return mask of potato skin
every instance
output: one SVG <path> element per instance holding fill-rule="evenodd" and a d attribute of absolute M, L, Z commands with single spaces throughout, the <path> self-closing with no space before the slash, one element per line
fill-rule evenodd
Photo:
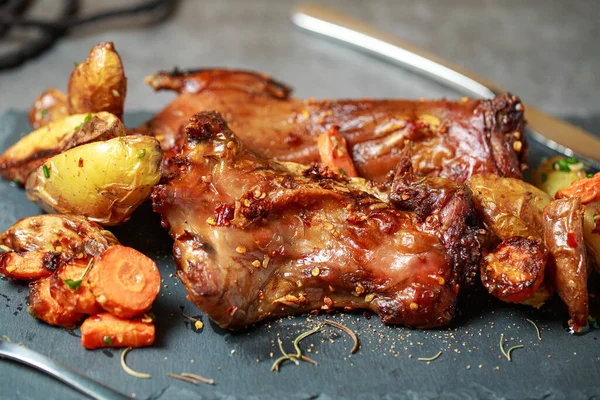
<path fill-rule="evenodd" d="M 124 126 L 120 120 L 112 114 L 104 112 L 93 114 L 76 114 L 50 123 L 28 134 L 0 155 L 0 174 L 9 180 L 16 180 L 20 183 L 24 183 L 29 175 L 50 157 L 82 144 L 104 140 L 125 135 L 126 131 Z"/>
<path fill-rule="evenodd" d="M 68 99 L 66 93 L 63 92 L 56 88 L 49 88 L 37 97 L 28 114 L 30 124 L 35 129 L 42 127 L 53 121 L 59 120 L 68 116 Z"/>
<path fill-rule="evenodd" d="M 586 249 L 583 239 L 583 208 L 579 197 L 557 200 L 548 205 L 543 211 L 545 241 L 550 254 L 547 269 L 550 276 L 559 295 L 567 307 L 570 316 L 569 325 L 574 332 L 581 332 L 587 326 L 588 306 L 588 300 L 587 281 L 588 277 L 587 268 Z"/>
<path fill-rule="evenodd" d="M 571 182 L 586 178 L 586 174 L 584 170 L 580 168 L 581 164 L 568 164 L 568 168 L 574 168 L 569 171 L 562 171 L 554 168 L 555 163 L 561 160 L 566 160 L 566 157 L 556 156 L 548 159 L 540 165 L 540 167 L 534 171 L 532 178 L 532 182 L 535 186 L 543 191 L 553 198 L 558 190 L 570 186 Z"/>
<path fill-rule="evenodd" d="M 27 197 L 38 204 L 46 211 L 72 215 L 78 215 L 102 225 L 116 225 L 127 221 L 131 214 L 149 195 L 152 188 L 159 180 L 161 176 L 160 165 L 162 157 L 158 140 L 148 136 L 128 136 L 115 138 L 104 142 L 96 142 L 80 146 L 48 159 L 45 164 L 30 175 L 26 183 Z"/>
<path fill-rule="evenodd" d="M 553 200 L 548 195 L 534 186 L 516 178 L 501 178 L 492 174 L 479 174 L 470 178 L 467 183 L 473 193 L 473 200 L 475 208 L 485 224 L 499 239 L 503 240 L 516 236 L 542 239 L 544 235 L 542 225 L 543 220 L 542 215 L 543 208 Z"/>
<path fill-rule="evenodd" d="M 547 257 L 546 249 L 541 243 L 531 239 L 520 237 L 512 237 L 502 241 L 495 250 L 483 257 L 480 270 L 482 283 L 490 293 L 504 302 L 515 303 L 521 303 L 534 294 L 540 286 L 544 279 L 544 274 Z"/>
<path fill-rule="evenodd" d="M 68 91 L 69 113 L 91 113 L 103 111 L 109 112 L 120 118 L 122 117 L 126 93 L 126 85 L 127 81 L 119 54 L 116 51 L 112 42 L 105 42 L 97 45 L 92 48 L 86 60 L 78 64 L 71 74 L 68 85 Z"/>

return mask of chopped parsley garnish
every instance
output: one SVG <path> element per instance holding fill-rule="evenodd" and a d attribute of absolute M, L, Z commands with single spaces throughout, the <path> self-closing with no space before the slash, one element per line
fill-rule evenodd
<path fill-rule="evenodd" d="M 142 149 L 139 153 L 138 151 L 137 158 L 139 159 L 143 158 L 146 154 L 146 150 L 144 149 Z"/>
<path fill-rule="evenodd" d="M 43 167 L 43 173 L 46 179 L 48 179 L 50 177 L 50 173 L 48 168 L 45 164 Z"/>
<path fill-rule="evenodd" d="M 570 170 L 569 165 L 565 159 L 561 159 L 553 163 L 553 167 L 556 171 L 557 170 L 564 172 L 570 172 Z"/>
<path fill-rule="evenodd" d="M 576 164 L 580 162 L 581 161 L 577 158 L 573 157 L 569 157 L 565 160 L 567 164 Z"/>
<path fill-rule="evenodd" d="M 44 109 L 40 110 L 40 115 L 42 118 L 45 117 L 46 113 L 47 115 L 47 109 Z"/>
<path fill-rule="evenodd" d="M 20 180 L 18 178 L 14 178 L 13 181 L 14 184 L 18 185 L 20 184 Z"/>
<path fill-rule="evenodd" d="M 586 176 L 586 178 L 591 178 L 595 175 L 592 173 L 587 173 Z"/>
<path fill-rule="evenodd" d="M 87 274 L 93 265 L 94 258 L 91 258 L 87 266 L 79 280 L 66 279 L 64 282 L 69 288 L 74 290 L 77 291 L 80 287 L 84 278 Z"/>
<path fill-rule="evenodd" d="M 74 62 L 74 67 L 77 67 L 78 66 L 78 62 Z"/>
<path fill-rule="evenodd" d="M 114 343 L 111 337 L 109 336 L 104 336 L 103 338 L 103 342 L 108 345 L 110 346 Z"/>
<path fill-rule="evenodd" d="M 588 315 L 587 319 L 590 326 L 597 329 L 598 327 L 598 323 L 597 318 L 593 317 L 589 315 Z"/>
<path fill-rule="evenodd" d="M 548 177 L 547 173 L 542 173 L 541 176 L 541 180 L 542 182 L 546 182 L 548 178 Z"/>
<path fill-rule="evenodd" d="M 92 118 L 92 114 L 87 114 L 84 120 L 84 123 L 88 123 L 91 119 Z"/>
<path fill-rule="evenodd" d="M 342 168 L 339 168 L 339 171 L 342 175 L 347 176 L 347 175 L 346 171 Z"/>

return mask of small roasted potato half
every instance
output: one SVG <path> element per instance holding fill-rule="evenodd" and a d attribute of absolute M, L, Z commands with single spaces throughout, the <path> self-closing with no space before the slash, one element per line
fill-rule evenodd
<path fill-rule="evenodd" d="M 59 120 L 69 116 L 67 94 L 55 88 L 49 88 L 37 97 L 28 114 L 30 124 L 35 130 L 53 121 Z"/>
<path fill-rule="evenodd" d="M 536 240 L 520 237 L 512 237 L 502 241 L 493 252 L 486 255 L 482 260 L 480 271 L 482 283 L 488 292 L 504 302 L 515 303 L 520 303 L 526 300 L 534 294 L 543 282 L 547 256 L 545 246 Z"/>
<path fill-rule="evenodd" d="M 542 163 L 539 168 L 534 171 L 532 178 L 532 182 L 535 186 L 543 191 L 553 198 L 558 190 L 570 186 L 571 182 L 586 178 L 586 173 L 584 169 L 584 165 L 577 159 L 572 157 L 555 156 L 548 159 Z"/>
<path fill-rule="evenodd" d="M 118 117 L 105 111 L 93 114 L 76 114 L 50 123 L 28 134 L 0 155 L 0 174 L 7 179 L 20 183 L 24 183 L 28 176 L 48 158 L 82 144 L 104 140 L 125 135 L 126 129 Z"/>
<path fill-rule="evenodd" d="M 27 197 L 38 204 L 46 211 L 70 215 L 78 215 L 102 225 L 118 225 L 128 220 L 131 214 L 149 195 L 152 188 L 159 180 L 161 176 L 160 164 L 162 159 L 160 146 L 157 140 L 148 136 L 127 136 L 115 138 L 104 142 L 96 142 L 76 147 L 49 159 L 28 177 L 26 184 Z"/>
<path fill-rule="evenodd" d="M 547 194 L 534 186 L 518 179 L 512 178 L 502 178 L 492 174 L 479 174 L 471 177 L 467 182 L 473 194 L 474 206 L 488 228 L 501 240 L 516 236 L 543 239 L 542 216 L 542 211 L 552 200 Z"/>
<path fill-rule="evenodd" d="M 81 113 L 89 113 L 106 111 L 121 117 L 123 113 L 126 91 L 126 79 L 120 56 L 116 51 L 112 42 L 106 42 L 94 46 L 85 60 L 77 65 L 71 74 L 68 85 L 68 96 L 69 110 L 70 114 Z"/>
<path fill-rule="evenodd" d="M 598 272 L 600 272 L 600 202 L 592 202 L 584 206 L 584 216 L 583 237 L 588 247 L 589 253 L 595 260 L 595 267 L 598 268 Z"/>

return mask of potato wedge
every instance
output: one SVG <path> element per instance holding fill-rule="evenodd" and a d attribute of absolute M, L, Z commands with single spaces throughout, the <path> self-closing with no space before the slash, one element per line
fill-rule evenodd
<path fill-rule="evenodd" d="M 68 116 L 68 102 L 67 95 L 58 89 L 54 88 L 50 88 L 39 95 L 36 99 L 28 114 L 30 123 L 33 128 L 37 129 L 42 127 L 53 121 L 59 120 Z"/>
<path fill-rule="evenodd" d="M 547 159 L 539 168 L 534 171 L 532 178 L 532 183 L 538 188 L 542 190 L 554 199 L 557 190 L 570 186 L 571 182 L 586 178 L 586 173 L 583 168 L 583 164 L 578 160 L 571 157 L 566 157 L 558 156 Z"/>
<path fill-rule="evenodd" d="M 0 234 L 0 245 L 18 253 L 27 252 L 52 252 L 60 254 L 63 261 L 81 255 L 97 256 L 109 247 L 119 243 L 115 236 L 110 232 L 102 229 L 99 225 L 81 218 L 54 214 L 45 214 L 24 218 L 18 221 L 6 231 Z"/>
<path fill-rule="evenodd" d="M 128 136 L 111 139 L 105 142 L 91 143 L 74 148 L 47 160 L 45 164 L 30 175 L 26 182 L 27 197 L 38 204 L 46 211 L 70 215 L 77 215 L 104 225 L 116 225 L 127 221 L 131 214 L 149 195 L 152 188 L 159 180 L 161 176 L 160 165 L 162 158 L 159 142 L 154 138 L 147 136 Z"/>
<path fill-rule="evenodd" d="M 44 163 L 46 159 L 81 144 L 104 140 L 125 135 L 126 131 L 122 123 L 115 115 L 105 112 L 93 114 L 80 114 L 69 116 L 60 120 L 51 122 L 47 125 L 32 132 L 7 149 L 0 157 L 0 174 L 7 179 L 16 181 L 23 184 L 30 173 Z"/>
<path fill-rule="evenodd" d="M 547 252 L 543 244 L 535 240 L 521 237 L 512 237 L 502 241 L 493 252 L 486 255 L 482 260 L 480 270 L 481 281 L 488 292 L 504 302 L 515 303 L 520 303 L 533 296 L 543 282 L 547 256 Z"/>
<path fill-rule="evenodd" d="M 589 250 L 589 254 L 595 259 L 595 268 L 600 268 L 600 202 L 593 202 L 585 205 L 583 235 Z M 600 272 L 600 269 L 597 271 Z"/>
<path fill-rule="evenodd" d="M 126 92 L 126 79 L 122 63 L 119 55 L 116 51 L 112 42 L 107 42 L 96 45 L 92 48 L 86 60 L 78 64 L 71 74 L 68 85 L 68 96 L 69 110 L 70 114 L 81 113 L 90 113 L 106 111 L 122 118 Z"/>
<path fill-rule="evenodd" d="M 542 216 L 542 211 L 552 200 L 545 192 L 521 180 L 512 178 L 501 178 L 492 174 L 479 174 L 470 178 L 467 183 L 473 193 L 473 200 L 476 209 L 486 225 L 496 236 L 502 240 L 515 236 L 526 237 L 531 237 L 539 239 L 543 239 Z"/>
<path fill-rule="evenodd" d="M 546 207 L 543 211 L 545 240 L 548 249 L 550 253 L 547 268 L 548 273 L 551 278 L 558 293 L 562 300 L 566 305 L 570 316 L 569 325 L 575 333 L 581 332 L 587 327 L 588 307 L 588 297 L 587 282 L 588 278 L 586 250 L 583 239 L 583 208 L 579 197 L 574 197 L 567 199 L 555 200 Z"/>

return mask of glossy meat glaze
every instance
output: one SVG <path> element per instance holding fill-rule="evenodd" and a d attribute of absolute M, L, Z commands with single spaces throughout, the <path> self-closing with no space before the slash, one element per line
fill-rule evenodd
<path fill-rule="evenodd" d="M 315 165 L 308 167 L 293 163 L 275 161 L 253 151 L 252 143 L 246 146 L 230 129 L 218 113 L 204 112 L 193 116 L 181 134 L 187 137 L 173 161 L 173 172 L 167 182 L 155 187 L 152 198 L 154 210 L 161 214 L 163 223 L 175 240 L 174 251 L 179 276 L 186 287 L 190 299 L 220 326 L 232 329 L 242 327 L 265 318 L 315 310 L 352 309 L 368 309 L 377 313 L 384 322 L 420 328 L 430 328 L 446 324 L 453 318 L 458 291 L 476 270 L 480 249 L 468 188 L 440 177 L 430 181 L 414 178 L 410 166 L 402 181 L 394 180 L 391 199 L 409 212 L 390 205 L 389 185 L 381 185 L 359 178 L 347 178 Z M 415 209 L 406 196 L 437 198 L 426 208 Z M 433 194 L 422 193 L 433 188 Z M 401 154 L 410 156 L 410 149 Z M 463 240 L 454 240 L 459 233 Z"/>
<path fill-rule="evenodd" d="M 165 168 L 171 171 L 173 158 L 185 143 L 184 129 L 189 117 L 197 112 L 213 110 L 221 113 L 231 128 L 246 146 L 261 156 L 306 164 L 319 161 L 317 137 L 332 126 L 339 126 L 339 131 L 346 139 L 359 176 L 369 179 L 383 181 L 400 160 L 406 140 L 412 142 L 412 165 L 416 175 L 439 176 L 462 182 L 474 174 L 487 172 L 501 176 L 521 178 L 527 149 L 524 134 L 524 107 L 516 96 L 505 94 L 491 100 L 433 101 L 387 100 L 302 100 L 291 97 L 291 88 L 262 74 L 231 70 L 201 70 L 185 72 L 177 71 L 159 73 L 145 80 L 156 90 L 174 90 L 180 95 L 149 121 L 133 131 L 155 136 L 161 143 L 165 156 Z"/>

